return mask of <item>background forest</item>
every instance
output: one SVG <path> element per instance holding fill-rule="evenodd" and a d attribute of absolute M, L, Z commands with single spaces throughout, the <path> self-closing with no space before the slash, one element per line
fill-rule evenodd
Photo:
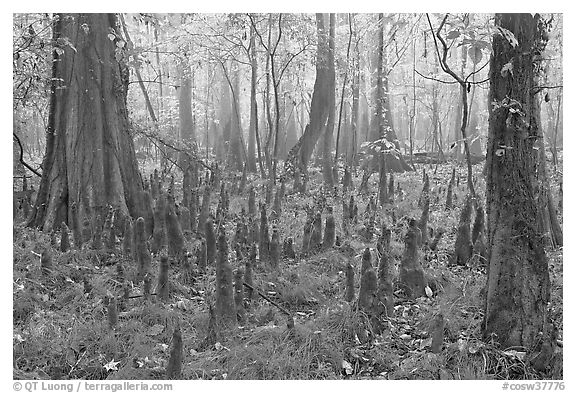
<path fill-rule="evenodd" d="M 144 14 L 13 14 L 13 190 L 14 232 L 13 267 L 14 379 L 320 379 L 353 378 L 412 379 L 562 379 L 563 313 L 562 293 L 563 25 L 562 14 Z"/>

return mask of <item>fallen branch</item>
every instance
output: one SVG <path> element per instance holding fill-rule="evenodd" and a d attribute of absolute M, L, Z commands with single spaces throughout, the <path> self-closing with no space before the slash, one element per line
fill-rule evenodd
<path fill-rule="evenodd" d="M 243 283 L 244 286 L 253 291 L 269 302 L 276 307 L 285 314 L 290 317 L 292 317 L 290 312 L 285 309 L 281 306 L 252 286 L 246 283 Z"/>
<path fill-rule="evenodd" d="M 294 321 L 293 317 L 290 312 L 285 309 L 281 306 L 252 286 L 244 282 L 243 281 L 243 285 L 253 291 L 254 291 L 263 298 L 270 303 L 276 307 L 288 317 L 287 323 L 287 327 L 290 329 L 294 328 Z"/>

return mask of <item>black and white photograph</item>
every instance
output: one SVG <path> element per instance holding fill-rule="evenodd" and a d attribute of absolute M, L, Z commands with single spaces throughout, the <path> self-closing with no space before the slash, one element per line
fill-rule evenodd
<path fill-rule="evenodd" d="M 386 3 L 371 5 L 372 13 L 326 4 L 320 12 L 286 12 L 197 12 L 191 2 L 184 12 L 12 13 L 12 261 L 12 333 L 12 391 L 190 390 L 192 381 L 371 380 L 379 388 L 426 385 L 386 385 L 392 381 L 444 381 L 492 381 L 494 390 L 571 390 L 564 383 L 563 208 L 563 13 L 433 12 L 386 12 Z"/>

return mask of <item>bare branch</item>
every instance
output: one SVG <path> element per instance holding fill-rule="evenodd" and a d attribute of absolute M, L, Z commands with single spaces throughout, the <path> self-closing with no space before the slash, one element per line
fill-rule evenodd
<path fill-rule="evenodd" d="M 13 137 L 17 142 L 19 146 L 20 151 L 19 158 L 19 162 L 36 175 L 40 177 L 42 177 L 42 175 L 25 162 L 23 158 L 23 147 L 21 142 L 18 136 L 13 131 Z"/>
<path fill-rule="evenodd" d="M 446 81 L 435 78 L 434 77 L 426 76 L 421 73 L 417 70 L 415 68 L 415 72 L 420 76 L 426 79 L 431 80 L 442 83 L 447 84 L 454 84 L 459 83 L 456 81 Z"/>

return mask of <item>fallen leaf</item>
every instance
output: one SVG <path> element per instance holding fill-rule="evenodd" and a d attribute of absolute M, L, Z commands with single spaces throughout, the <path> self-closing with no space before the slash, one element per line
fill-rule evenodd
<path fill-rule="evenodd" d="M 520 360 L 523 360 L 526 354 L 526 352 L 518 351 L 514 350 L 510 350 L 508 351 L 504 351 L 503 353 L 511 357 L 514 357 Z"/>
<path fill-rule="evenodd" d="M 104 365 L 103 366 L 106 370 L 107 371 L 118 371 L 118 369 L 117 367 L 120 362 L 121 361 L 115 362 L 113 358 L 112 360 Z"/>
<path fill-rule="evenodd" d="M 353 370 L 352 366 L 348 361 L 344 360 L 342 360 L 342 367 L 345 371 L 346 375 L 350 375 L 353 374 Z"/>

